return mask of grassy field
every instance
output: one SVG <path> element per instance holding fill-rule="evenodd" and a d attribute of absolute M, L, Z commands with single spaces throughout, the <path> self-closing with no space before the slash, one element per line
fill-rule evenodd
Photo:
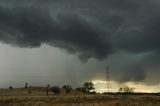
<path fill-rule="evenodd" d="M 1 89 L 0 92 L 0 106 L 160 106 L 160 97 L 158 96 L 118 96 L 111 96 L 96 94 L 98 95 L 86 95 L 75 93 L 75 92 L 69 95 L 62 94 L 60 95 L 53 95 L 51 92 L 49 96 L 46 96 L 46 95 L 44 90 L 32 90 L 32 92 L 30 95 L 26 89 L 21 89 L 7 90 Z"/>

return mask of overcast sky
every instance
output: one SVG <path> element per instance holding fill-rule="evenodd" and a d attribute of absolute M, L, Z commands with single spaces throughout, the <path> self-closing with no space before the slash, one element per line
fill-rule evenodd
<path fill-rule="evenodd" d="M 77 86 L 85 81 L 94 80 L 105 80 L 105 66 L 110 66 L 111 80 L 119 83 L 132 82 L 142 82 L 146 85 L 151 85 L 158 86 L 160 79 L 158 75 L 160 74 L 160 19 L 160 4 L 159 0 L 0 0 L 0 87 L 5 87 L 11 85 L 19 86 L 27 82 L 31 83 L 33 85 L 44 85 L 48 83 L 55 85 L 72 84 L 73 86 Z"/>

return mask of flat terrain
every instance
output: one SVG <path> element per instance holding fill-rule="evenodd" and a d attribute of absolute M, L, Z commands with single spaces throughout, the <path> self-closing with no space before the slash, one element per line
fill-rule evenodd
<path fill-rule="evenodd" d="M 88 95 L 78 94 L 73 93 L 69 95 L 62 94 L 60 95 L 53 95 L 50 91 L 50 95 L 48 96 L 46 96 L 45 91 L 41 90 L 36 90 L 34 89 L 29 95 L 28 90 L 24 89 L 5 90 L 1 89 L 0 92 L 0 106 L 160 106 L 160 96 L 121 96 L 117 96 L 99 95 L 101 94 L 93 95 Z"/>

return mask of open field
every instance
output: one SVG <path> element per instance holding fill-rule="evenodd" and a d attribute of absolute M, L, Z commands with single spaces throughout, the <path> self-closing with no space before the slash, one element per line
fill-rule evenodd
<path fill-rule="evenodd" d="M 124 96 L 119 96 L 121 95 L 114 97 L 116 96 L 100 95 L 101 94 L 93 95 L 84 95 L 80 94 L 74 95 L 76 94 L 64 95 L 66 94 L 58 95 L 53 95 L 51 92 L 49 96 L 46 96 L 45 91 L 41 90 L 32 90 L 32 94 L 28 94 L 27 90 L 23 89 L 16 89 L 14 90 L 0 90 L 0 106 L 160 106 L 160 96 Z"/>

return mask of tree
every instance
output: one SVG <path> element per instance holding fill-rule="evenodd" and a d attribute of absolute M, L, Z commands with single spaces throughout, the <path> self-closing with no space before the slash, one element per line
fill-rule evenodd
<path fill-rule="evenodd" d="M 25 83 L 25 88 L 28 88 L 29 83 Z"/>
<path fill-rule="evenodd" d="M 49 83 L 48 85 L 47 83 L 46 90 L 46 95 L 48 96 L 49 91 L 50 87 Z"/>
<path fill-rule="evenodd" d="M 86 93 L 90 93 L 90 91 L 95 89 L 94 86 L 95 85 L 91 82 L 86 82 L 83 84 L 82 91 L 82 92 Z"/>
<path fill-rule="evenodd" d="M 70 93 L 70 92 L 72 89 L 73 88 L 69 85 L 64 85 L 63 88 L 64 89 L 66 90 L 66 94 Z"/>
<path fill-rule="evenodd" d="M 134 92 L 134 88 L 128 87 L 129 86 L 124 86 L 119 88 L 119 92 L 126 93 L 133 93 Z"/>
<path fill-rule="evenodd" d="M 10 88 L 8 89 L 13 90 L 13 87 L 11 86 L 8 87 Z"/>
<path fill-rule="evenodd" d="M 52 92 L 54 92 L 55 95 L 59 95 L 60 93 L 60 88 L 57 86 L 55 86 L 51 88 Z"/>

